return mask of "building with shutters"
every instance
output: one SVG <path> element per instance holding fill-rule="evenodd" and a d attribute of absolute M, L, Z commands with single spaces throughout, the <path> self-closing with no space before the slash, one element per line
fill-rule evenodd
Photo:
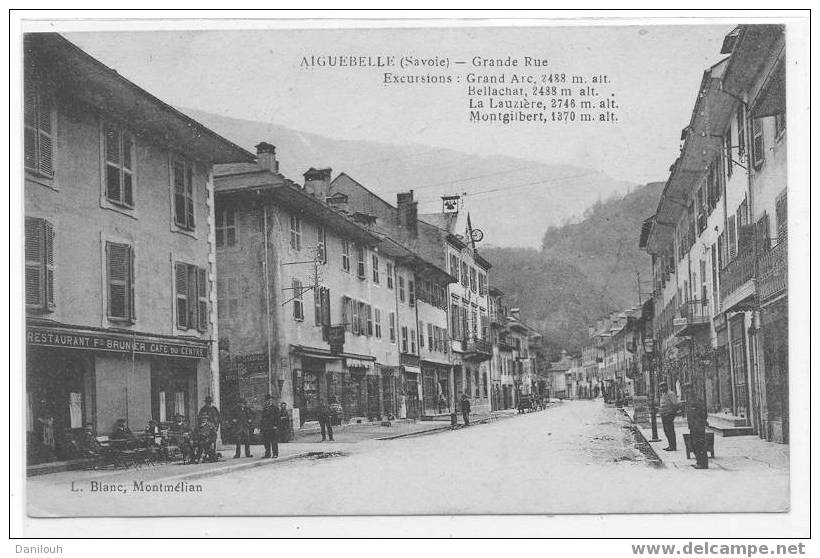
<path fill-rule="evenodd" d="M 741 25 L 725 37 L 721 53 L 728 56 L 704 73 L 690 122 L 680 135 L 683 142 L 680 156 L 673 165 L 655 214 L 644 222 L 639 245 L 652 255 L 654 290 L 654 329 L 660 373 L 674 387 L 691 383 L 705 401 L 713 429 L 726 435 L 754 433 L 771 440 L 788 441 L 787 259 L 786 216 L 785 37 L 782 25 Z"/>
<path fill-rule="evenodd" d="M 404 343 L 400 343 L 400 379 L 405 388 L 402 395 L 408 399 L 408 411 L 413 417 L 428 418 L 449 414 L 456 408 L 454 379 L 451 363 L 451 350 L 448 331 L 447 290 L 456 279 L 446 272 L 447 266 L 441 247 L 446 243 L 447 232 L 419 219 L 413 191 L 397 193 L 396 205 L 391 205 L 345 173 L 341 173 L 330 184 L 331 197 L 345 200 L 345 207 L 354 215 L 366 215 L 373 230 L 412 253 L 414 258 L 403 258 L 403 278 L 398 278 L 398 319 L 402 326 L 417 332 L 417 352 L 404 351 Z M 413 305 L 405 306 L 402 291 L 404 283 L 413 294 Z"/>
<path fill-rule="evenodd" d="M 211 346 L 216 331 L 212 310 L 215 305 L 211 169 L 214 163 L 253 160 L 253 156 L 146 92 L 55 33 L 26 34 L 24 63 L 26 398 L 29 463 L 63 458 L 67 440 L 90 422 L 99 434 L 109 433 L 118 419 L 125 419 L 132 430 L 143 430 L 148 420 L 170 421 L 176 412 L 192 419 L 207 394 L 218 400 L 218 370 Z"/>
<path fill-rule="evenodd" d="M 424 400 L 419 371 L 422 358 L 447 359 L 439 326 L 447 320 L 419 319 L 441 307 L 448 275 L 390 235 L 394 214 L 385 225 L 385 214 L 372 210 L 356 209 L 349 194 L 331 185 L 331 169 L 313 167 L 304 173 L 304 184 L 296 184 L 280 174 L 273 144 L 262 142 L 257 146 L 258 163 L 219 166 L 216 171 L 216 233 L 220 322 L 220 348 L 224 411 L 229 418 L 241 397 L 257 408 L 268 393 L 299 411 L 297 425 L 316 420 L 320 401 L 337 401 L 342 407 L 341 421 L 420 417 Z"/>

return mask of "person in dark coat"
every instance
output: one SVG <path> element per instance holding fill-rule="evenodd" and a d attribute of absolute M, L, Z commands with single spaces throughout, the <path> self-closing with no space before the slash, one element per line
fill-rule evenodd
<path fill-rule="evenodd" d="M 471 410 L 471 404 L 467 395 L 462 393 L 461 404 L 461 410 L 465 427 L 470 425 L 469 417 Z"/>
<path fill-rule="evenodd" d="M 322 439 L 324 442 L 328 437 L 330 441 L 334 441 L 332 425 L 334 414 L 329 405 L 326 405 L 324 401 L 320 398 L 319 403 L 318 418 Z"/>
<path fill-rule="evenodd" d="M 278 431 L 280 424 L 280 409 L 275 405 L 272 395 L 268 394 L 265 398 L 265 403 L 261 415 L 260 428 L 265 449 L 264 458 L 278 458 Z"/>
<path fill-rule="evenodd" d="M 706 437 L 705 429 L 707 424 L 707 410 L 701 396 L 695 388 L 693 384 L 689 384 L 687 394 L 687 404 L 686 413 L 692 447 L 697 463 L 691 466 L 696 469 L 708 469 L 708 461 Z"/>
<path fill-rule="evenodd" d="M 662 382 L 659 387 L 662 394 L 660 398 L 660 408 L 659 410 L 665 435 L 667 439 L 667 447 L 662 449 L 666 451 L 676 451 L 676 436 L 674 422 L 675 418 L 679 412 L 680 404 L 674 391 L 668 388 L 666 383 Z"/>
<path fill-rule="evenodd" d="M 212 404 L 213 400 L 211 396 L 206 396 L 204 405 L 199 410 L 198 416 L 206 415 L 212 426 L 218 430 L 221 423 L 221 415 L 219 409 Z"/>
<path fill-rule="evenodd" d="M 193 434 L 192 438 L 194 449 L 193 462 L 200 463 L 204 459 L 209 462 L 213 462 L 217 461 L 216 448 L 217 433 L 216 429 L 210 422 L 206 414 L 201 414 L 199 420 L 199 424 Z"/>
<path fill-rule="evenodd" d="M 291 440 L 291 436 L 292 430 L 290 413 L 288 410 L 287 403 L 283 401 L 280 403 L 279 412 L 279 443 L 285 443 Z"/>
<path fill-rule="evenodd" d="M 250 439 L 253 433 L 254 427 L 254 411 L 249 407 L 243 398 L 240 402 L 241 406 L 237 418 L 233 419 L 234 433 L 236 441 L 236 449 L 234 458 L 241 458 L 241 447 L 244 443 L 245 457 L 253 457 L 250 451 Z"/>

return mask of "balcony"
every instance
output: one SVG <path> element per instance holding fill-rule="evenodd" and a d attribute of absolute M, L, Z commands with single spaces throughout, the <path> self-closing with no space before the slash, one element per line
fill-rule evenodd
<path fill-rule="evenodd" d="M 673 321 L 674 334 L 677 336 L 686 336 L 693 335 L 705 328 L 708 329 L 710 323 L 710 319 L 708 301 L 694 300 L 684 302 L 679 306 L 678 315 Z"/>
<path fill-rule="evenodd" d="M 420 357 L 414 354 L 401 352 L 400 355 L 400 365 L 403 366 L 420 367 Z"/>
<path fill-rule="evenodd" d="M 498 341 L 497 344 L 499 351 L 504 352 L 511 352 L 515 350 L 515 345 L 507 341 Z"/>
<path fill-rule="evenodd" d="M 788 250 L 786 241 L 782 241 L 770 249 L 763 253 L 758 260 L 758 276 L 757 287 L 761 303 L 764 303 L 786 292 L 788 287 Z"/>
<path fill-rule="evenodd" d="M 462 339 L 462 350 L 465 359 L 471 359 L 480 361 L 489 360 L 492 356 L 492 344 L 487 340 L 473 337 Z"/>
<path fill-rule="evenodd" d="M 753 250 L 748 250 L 740 254 L 720 272 L 720 296 L 723 311 L 728 310 L 755 294 L 754 276 L 755 272 L 755 260 Z"/>

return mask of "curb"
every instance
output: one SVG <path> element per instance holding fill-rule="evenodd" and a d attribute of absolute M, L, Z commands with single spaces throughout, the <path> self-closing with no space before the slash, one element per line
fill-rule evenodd
<path fill-rule="evenodd" d="M 156 483 L 161 483 L 173 481 L 190 480 L 198 479 L 222 475 L 232 473 L 238 471 L 260 467 L 293 460 L 308 455 L 312 452 L 307 451 L 275 459 L 271 459 L 261 458 L 250 462 L 240 463 L 212 469 L 179 474 L 167 477 L 155 479 L 145 482 Z"/>
<path fill-rule="evenodd" d="M 665 468 L 666 466 L 661 458 L 655 451 L 651 444 L 648 443 L 640 428 L 638 428 L 634 421 L 624 409 L 620 410 L 629 421 L 631 426 L 631 430 L 637 441 L 635 445 L 647 458 L 651 466 L 658 468 Z"/>

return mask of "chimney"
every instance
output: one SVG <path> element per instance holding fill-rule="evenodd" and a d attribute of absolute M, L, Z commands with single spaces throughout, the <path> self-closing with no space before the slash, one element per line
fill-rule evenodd
<path fill-rule="evenodd" d="M 411 232 L 412 236 L 417 236 L 418 227 L 417 223 L 418 211 L 418 202 L 414 201 L 414 193 L 412 189 L 410 192 L 397 193 L 397 204 L 399 225 Z"/>
<path fill-rule="evenodd" d="M 257 158 L 257 165 L 262 168 L 274 173 L 279 173 L 279 165 L 275 155 L 276 150 L 275 146 L 266 142 L 261 142 L 256 146 Z"/>
<path fill-rule="evenodd" d="M 304 189 L 308 193 L 325 202 L 329 193 L 330 180 L 332 168 L 323 168 L 317 169 L 312 167 L 304 173 L 305 183 Z"/>

